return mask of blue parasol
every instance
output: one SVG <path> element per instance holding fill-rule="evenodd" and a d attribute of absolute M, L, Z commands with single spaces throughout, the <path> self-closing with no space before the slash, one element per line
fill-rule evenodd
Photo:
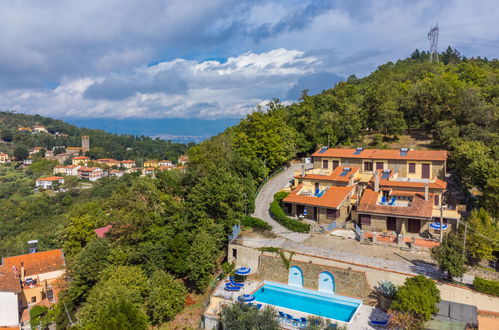
<path fill-rule="evenodd" d="M 242 267 L 238 269 L 237 269 L 235 273 L 235 274 L 240 275 L 248 275 L 250 273 L 251 269 L 247 267 Z"/>
<path fill-rule="evenodd" d="M 434 229 L 442 229 L 444 230 L 448 228 L 448 225 L 446 224 L 441 224 L 438 222 L 432 222 L 434 223 L 430 223 L 430 227 Z"/>

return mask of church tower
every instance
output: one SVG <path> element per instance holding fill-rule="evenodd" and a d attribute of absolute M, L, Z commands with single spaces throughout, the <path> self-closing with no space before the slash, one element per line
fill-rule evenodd
<path fill-rule="evenodd" d="M 81 139 L 81 143 L 82 151 L 85 152 L 89 151 L 90 147 L 89 138 L 89 136 L 82 136 Z"/>

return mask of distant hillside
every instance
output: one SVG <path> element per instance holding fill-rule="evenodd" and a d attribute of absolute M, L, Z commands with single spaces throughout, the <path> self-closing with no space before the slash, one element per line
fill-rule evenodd
<path fill-rule="evenodd" d="M 122 135 L 109 133 L 102 130 L 80 128 L 62 121 L 37 115 L 30 115 L 7 112 L 0 112 L 0 137 L 4 143 L 0 144 L 0 151 L 12 152 L 15 147 L 20 146 L 28 148 L 35 147 L 52 148 L 56 146 L 81 146 L 81 135 L 88 135 L 90 139 L 90 155 L 99 158 L 134 159 L 167 159 L 176 160 L 180 155 L 185 153 L 189 145 L 171 142 L 144 136 Z M 48 133 L 41 133 L 33 134 L 33 132 L 18 130 L 23 127 L 30 128 L 37 124 L 42 125 L 47 129 Z"/>

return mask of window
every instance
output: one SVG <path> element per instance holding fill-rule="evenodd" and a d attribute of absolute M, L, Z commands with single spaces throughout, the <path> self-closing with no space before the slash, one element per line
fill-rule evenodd
<path fill-rule="evenodd" d="M 323 160 L 323 168 L 327 169 L 328 167 L 328 160 Z"/>
<path fill-rule="evenodd" d="M 373 163 L 371 162 L 365 162 L 364 165 L 364 171 L 372 171 L 373 169 Z"/>
<path fill-rule="evenodd" d="M 394 217 L 388 217 L 387 220 L 387 230 L 394 231 L 396 231 L 396 218 Z"/>
<path fill-rule="evenodd" d="M 361 215 L 361 223 L 362 225 L 366 225 L 370 226 L 371 224 L 371 216 L 369 215 Z"/>
<path fill-rule="evenodd" d="M 376 162 L 376 170 L 380 170 L 381 168 L 381 171 L 384 167 L 384 163 L 382 162 Z"/>
<path fill-rule="evenodd" d="M 333 170 L 337 168 L 339 165 L 339 161 L 337 160 L 333 160 Z"/>
<path fill-rule="evenodd" d="M 430 177 L 430 164 L 422 164 L 422 178 L 425 179 L 429 179 Z"/>
<path fill-rule="evenodd" d="M 416 173 L 416 164 L 414 163 L 409 163 L 409 173 L 413 174 Z"/>
<path fill-rule="evenodd" d="M 36 303 L 36 299 L 37 301 L 36 296 L 32 296 L 31 299 L 31 303 Z"/>
<path fill-rule="evenodd" d="M 235 259 L 237 259 L 237 249 L 233 248 L 232 251 L 232 257 Z"/>
<path fill-rule="evenodd" d="M 435 195 L 434 198 L 434 204 L 435 206 L 439 206 L 440 202 L 440 198 L 439 198 L 440 196 L 439 195 Z"/>
<path fill-rule="evenodd" d="M 327 209 L 326 218 L 329 219 L 336 219 L 337 215 L 337 211 L 333 209 Z"/>

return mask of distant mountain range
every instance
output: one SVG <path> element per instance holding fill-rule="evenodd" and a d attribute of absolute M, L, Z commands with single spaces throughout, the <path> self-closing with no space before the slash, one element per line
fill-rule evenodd
<path fill-rule="evenodd" d="M 104 130 L 112 133 L 150 136 L 182 143 L 202 141 L 221 132 L 230 126 L 236 125 L 241 119 L 223 119 L 211 120 L 170 118 L 154 119 L 131 118 L 127 119 L 94 118 L 90 119 L 68 118 L 64 118 L 65 121 L 77 126 Z"/>

